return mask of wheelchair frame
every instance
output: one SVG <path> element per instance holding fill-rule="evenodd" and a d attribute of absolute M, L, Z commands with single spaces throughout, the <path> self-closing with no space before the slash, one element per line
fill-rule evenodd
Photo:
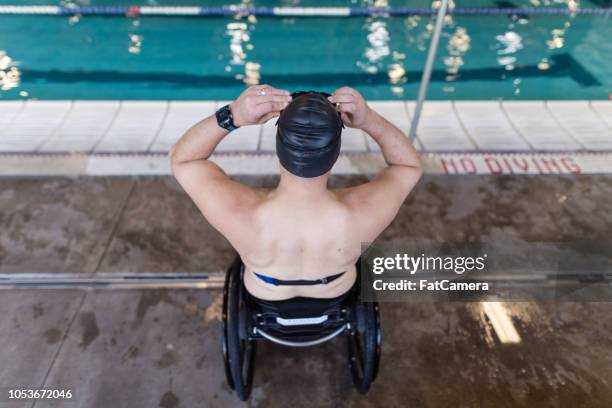
<path fill-rule="evenodd" d="M 264 340 L 291 347 L 306 347 L 318 345 L 342 335 L 347 339 L 348 364 L 351 372 L 354 385 L 360 393 L 366 393 L 377 376 L 381 350 L 382 337 L 378 302 L 362 302 L 360 288 L 361 279 L 359 264 L 358 269 L 357 285 L 349 295 L 338 304 L 328 307 L 322 315 L 301 317 L 283 316 L 279 313 L 271 312 L 245 301 L 244 293 L 246 289 L 243 284 L 244 265 L 238 255 L 226 273 L 223 298 L 221 330 L 226 379 L 231 389 L 235 390 L 240 400 L 247 401 L 252 388 L 256 350 L 256 342 Z"/>

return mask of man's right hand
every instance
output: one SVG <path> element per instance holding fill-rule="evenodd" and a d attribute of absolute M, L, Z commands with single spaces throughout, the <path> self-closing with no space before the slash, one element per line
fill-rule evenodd
<path fill-rule="evenodd" d="M 336 90 L 328 99 L 330 102 L 335 103 L 338 111 L 341 112 L 341 117 L 345 125 L 354 128 L 362 129 L 368 122 L 371 117 L 374 113 L 368 106 L 362 95 L 354 89 L 349 87 L 344 87 Z"/>
<path fill-rule="evenodd" d="M 280 115 L 280 111 L 284 109 L 292 99 L 288 91 L 274 88 L 268 85 L 258 85 L 247 88 L 234 102 L 230 104 L 230 109 L 233 117 L 233 121 L 236 126 L 241 126 L 257 124 L 263 124 L 272 118 Z"/>

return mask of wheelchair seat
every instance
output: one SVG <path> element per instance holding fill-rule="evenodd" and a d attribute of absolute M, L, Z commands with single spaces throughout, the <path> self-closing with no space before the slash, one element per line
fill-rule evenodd
<path fill-rule="evenodd" d="M 278 301 L 271 301 L 258 298 L 251 294 L 243 287 L 243 297 L 246 307 L 252 311 L 251 318 L 247 323 L 246 329 L 250 332 L 252 337 L 259 338 L 263 337 L 280 344 L 288 345 L 296 347 L 314 345 L 318 343 L 317 339 L 326 339 L 320 342 L 326 341 L 328 335 L 341 333 L 345 328 L 348 318 L 348 309 L 353 296 L 354 288 L 335 298 L 318 298 L 296 297 L 290 299 Z"/>

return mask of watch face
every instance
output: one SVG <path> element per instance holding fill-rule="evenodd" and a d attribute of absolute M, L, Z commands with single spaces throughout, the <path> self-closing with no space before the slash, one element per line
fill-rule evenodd
<path fill-rule="evenodd" d="M 219 113 L 218 118 L 221 124 L 225 125 L 229 124 L 230 116 L 231 113 L 228 108 L 223 108 Z"/>
<path fill-rule="evenodd" d="M 218 110 L 216 113 L 217 122 L 219 126 L 226 129 L 231 131 L 237 128 L 233 124 L 232 115 L 231 111 L 227 105 Z"/>

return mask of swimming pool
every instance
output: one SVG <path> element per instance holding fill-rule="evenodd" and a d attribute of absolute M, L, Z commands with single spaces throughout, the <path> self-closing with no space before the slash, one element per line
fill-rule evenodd
<path fill-rule="evenodd" d="M 371 99 L 415 99 L 433 23 L 433 16 L 321 17 L 204 17 L 0 15 L 0 70 L 4 72 L 0 99 L 161 99 L 180 100 L 233 98 L 248 84 L 263 82 L 291 90 L 308 89 L 331 90 L 342 85 L 354 86 Z M 428 97 L 434 99 L 607 99 L 612 92 L 612 15 L 497 15 L 483 16 L 459 15 L 447 17 Z M 568 1 L 536 0 L 489 1 L 469 1 L 469 7 L 568 7 Z M 373 7 L 377 5 L 431 7 L 431 1 L 352 1 L 326 0 L 325 6 Z M 82 0 L 75 4 L 100 6 L 119 5 L 203 5 L 201 1 L 156 1 Z M 318 0 L 246 1 L 236 4 L 250 6 L 323 6 Z M 606 7 L 612 4 L 607 0 L 577 2 L 582 7 Z M 28 0 L 28 4 L 68 4 L 49 0 Z M 222 6 L 222 1 L 206 1 L 206 6 Z M 0 5 L 18 3 L 10 0 L 0 0 Z"/>

